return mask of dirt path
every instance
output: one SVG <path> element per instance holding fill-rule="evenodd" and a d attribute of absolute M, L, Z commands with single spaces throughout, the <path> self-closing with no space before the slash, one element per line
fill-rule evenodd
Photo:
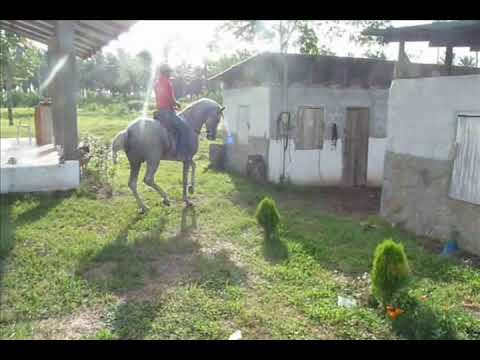
<path fill-rule="evenodd" d="M 337 215 L 357 217 L 365 217 L 378 214 L 380 209 L 381 193 L 381 188 L 351 188 L 326 187 L 322 188 L 316 188 L 303 192 L 286 192 L 280 197 L 291 205 L 297 204 L 303 207 L 310 207 Z"/>

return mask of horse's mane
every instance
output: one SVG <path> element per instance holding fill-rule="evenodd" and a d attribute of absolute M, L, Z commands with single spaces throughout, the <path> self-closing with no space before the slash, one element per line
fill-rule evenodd
<path fill-rule="evenodd" d="M 210 103 L 208 104 L 214 105 L 218 107 L 222 107 L 217 102 L 211 99 L 207 98 L 201 98 L 187 105 L 187 107 L 177 114 L 180 115 L 184 115 L 189 113 L 192 109 L 192 108 L 201 103 Z"/>

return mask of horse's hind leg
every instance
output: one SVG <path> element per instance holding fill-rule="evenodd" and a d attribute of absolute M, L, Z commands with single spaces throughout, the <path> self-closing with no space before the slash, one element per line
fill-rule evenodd
<path fill-rule="evenodd" d="M 192 161 L 184 161 L 183 164 L 183 199 L 187 207 L 190 207 L 194 205 L 192 204 L 188 198 L 187 188 L 188 186 L 188 173 L 191 162 Z"/>
<path fill-rule="evenodd" d="M 146 213 L 148 210 L 148 208 L 144 203 L 138 194 L 137 189 L 137 182 L 139 173 L 141 166 L 141 162 L 139 161 L 130 161 L 130 176 L 129 180 L 128 185 L 131 190 L 139 208 L 141 213 Z"/>
<path fill-rule="evenodd" d="M 144 178 L 144 183 L 149 186 L 151 187 L 155 190 L 162 196 L 164 205 L 169 206 L 170 202 L 166 193 L 162 188 L 155 183 L 154 178 L 159 165 L 159 160 L 154 160 L 156 161 L 147 161 L 147 169 L 146 174 Z"/>
<path fill-rule="evenodd" d="M 188 190 L 190 194 L 193 194 L 195 190 L 195 175 L 196 165 L 194 161 L 192 160 L 190 164 L 191 164 L 191 181 L 189 187 L 188 185 Z"/>

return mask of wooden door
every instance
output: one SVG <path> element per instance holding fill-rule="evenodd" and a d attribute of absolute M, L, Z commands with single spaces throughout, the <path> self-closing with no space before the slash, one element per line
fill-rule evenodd
<path fill-rule="evenodd" d="M 450 186 L 450 190 L 449 194 L 451 198 L 471 203 L 480 205 L 480 115 L 459 115 L 457 122 L 456 147 L 456 154 L 454 161 Z"/>
<path fill-rule="evenodd" d="M 345 186 L 365 186 L 367 182 L 368 156 L 369 122 L 369 108 L 347 108 L 346 124 L 344 131 L 343 156 L 343 181 Z"/>

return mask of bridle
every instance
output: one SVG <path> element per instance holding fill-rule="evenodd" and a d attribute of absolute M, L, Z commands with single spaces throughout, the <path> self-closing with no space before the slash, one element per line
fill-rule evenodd
<path fill-rule="evenodd" d="M 218 114 L 220 114 L 219 119 L 218 123 L 219 122 L 221 121 L 221 120 L 224 116 L 223 111 L 222 111 Z M 201 133 L 201 126 L 200 129 L 195 129 L 194 132 L 198 135 L 202 134 Z M 208 130 L 207 128 L 207 132 L 208 134 Z"/>

